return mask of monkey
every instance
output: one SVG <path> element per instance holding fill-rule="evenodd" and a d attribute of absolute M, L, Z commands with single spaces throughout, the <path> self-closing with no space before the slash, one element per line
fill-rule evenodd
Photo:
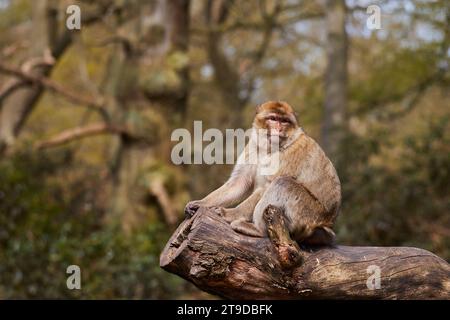
<path fill-rule="evenodd" d="M 262 214 L 269 204 L 281 208 L 287 227 L 292 238 L 300 244 L 319 245 L 331 245 L 336 238 L 332 228 L 341 206 L 341 187 L 339 178 L 333 165 L 317 142 L 312 138 L 299 126 L 293 109 L 288 103 L 281 101 L 269 101 L 257 106 L 252 128 L 252 133 L 260 129 L 266 130 L 266 139 L 257 140 L 253 134 L 238 159 L 229 179 L 219 188 L 200 200 L 192 201 L 185 206 L 186 217 L 191 217 L 203 205 L 221 216 L 231 225 L 232 229 L 242 234 L 255 237 L 267 237 L 267 231 Z M 267 148 L 267 141 L 277 141 L 279 150 L 269 150 L 268 156 L 278 155 L 278 169 L 271 174 L 261 175 L 261 164 L 246 163 L 242 161 L 258 148 Z"/>

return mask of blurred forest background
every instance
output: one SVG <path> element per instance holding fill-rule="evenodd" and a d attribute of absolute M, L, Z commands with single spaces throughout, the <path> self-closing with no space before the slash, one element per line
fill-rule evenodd
<path fill-rule="evenodd" d="M 431 251 L 450 261 L 450 2 L 445 0 L 249 0 L 97 0 L 62 1 L 48 0 L 0 0 L 0 298 L 178 298 L 211 297 L 184 281 L 159 269 L 159 253 L 173 230 L 183 218 L 183 208 L 187 201 L 201 197 L 224 182 L 232 167 L 224 165 L 173 165 L 170 159 L 172 130 L 184 127 L 191 130 L 194 120 L 203 120 L 203 128 L 250 128 L 256 104 L 269 100 L 285 100 L 295 107 L 303 128 L 321 144 L 335 164 L 343 186 L 343 205 L 336 228 L 339 244 L 386 246 L 417 246 Z M 73 264 L 81 266 L 82 290 L 66 289 L 66 267 Z M 67 7 L 76 3 L 81 9 L 81 30 L 70 30 L 66 27 Z M 381 29 L 369 30 L 367 7 L 374 4 L 381 8 Z"/>

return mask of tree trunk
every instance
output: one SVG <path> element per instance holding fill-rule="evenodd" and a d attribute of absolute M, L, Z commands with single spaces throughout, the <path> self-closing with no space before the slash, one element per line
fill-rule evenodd
<path fill-rule="evenodd" d="M 114 120 L 131 130 L 135 135 L 145 137 L 146 141 L 132 141 L 124 136 L 119 138 L 113 169 L 115 179 L 113 183 L 113 193 L 111 206 L 112 216 L 120 219 L 124 228 L 128 230 L 140 225 L 148 211 L 148 206 L 144 204 L 152 181 L 146 181 L 147 170 L 157 161 L 166 163 L 170 154 L 170 145 L 167 141 L 171 131 L 182 124 L 186 110 L 189 88 L 188 66 L 189 14 L 190 0 L 164 1 L 160 0 L 153 3 L 136 3 L 139 14 L 124 34 L 129 34 L 130 46 L 123 47 L 123 55 L 118 55 L 119 65 L 112 62 L 113 74 L 110 80 L 112 84 L 108 92 L 115 96 L 113 115 Z"/>
<path fill-rule="evenodd" d="M 237 299 L 450 299 L 450 267 L 448 263 L 430 252 L 421 249 L 405 247 L 353 247 L 343 246 L 299 249 L 291 243 L 287 231 L 281 222 L 279 209 L 266 209 L 265 220 L 269 227 L 269 238 L 254 238 L 235 233 L 223 219 L 201 207 L 194 217 L 183 222 L 169 240 L 160 257 L 160 264 L 163 269 L 176 274 L 193 283 L 201 289 L 224 298 Z M 379 270 L 379 283 L 375 280 Z"/>
<path fill-rule="evenodd" d="M 327 39 L 326 47 L 327 59 L 327 65 L 325 73 L 325 92 L 324 111 L 322 127 L 322 146 L 326 153 L 334 160 L 336 157 L 336 152 L 341 142 L 345 123 L 347 100 L 347 54 L 348 44 L 345 26 L 346 16 L 346 9 L 345 0 L 326 0 L 326 17 Z"/>
<path fill-rule="evenodd" d="M 208 28 L 210 28 L 207 35 L 207 51 L 209 59 L 214 70 L 214 81 L 220 93 L 225 104 L 230 109 L 226 116 L 226 122 L 229 127 L 234 128 L 241 128 L 243 124 L 242 117 L 242 112 L 245 105 L 245 100 L 241 96 L 241 81 L 240 76 L 236 67 L 232 65 L 224 51 L 222 41 L 222 32 L 213 29 L 221 26 L 228 18 L 230 9 L 233 5 L 234 1 L 226 0 L 210 0 L 205 3 L 205 15 Z"/>

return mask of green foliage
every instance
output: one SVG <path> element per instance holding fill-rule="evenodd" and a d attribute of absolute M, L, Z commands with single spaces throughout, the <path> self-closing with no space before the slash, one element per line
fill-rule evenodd
<path fill-rule="evenodd" d="M 406 137 L 401 144 L 400 162 L 395 170 L 390 167 L 391 163 L 371 164 L 370 158 L 382 154 L 381 145 L 390 143 L 378 133 L 371 138 L 362 138 L 348 135 L 344 148 L 351 150 L 340 163 L 338 168 L 343 186 L 343 204 L 342 213 L 338 220 L 339 240 L 354 245 L 405 245 L 421 247 L 430 250 L 446 259 L 450 259 L 450 239 L 448 226 L 450 225 L 450 182 L 450 120 L 448 116 L 441 119 L 428 121 L 428 128 L 424 133 Z M 384 156 L 385 162 L 389 162 L 389 158 Z"/>
<path fill-rule="evenodd" d="M 435 47 L 431 44 L 418 49 L 404 48 L 388 51 L 384 50 L 378 54 L 365 56 L 361 63 L 367 64 L 364 67 L 364 75 L 355 77 L 350 89 L 350 95 L 355 102 L 356 110 L 351 110 L 356 113 L 372 112 L 374 108 L 384 104 L 401 100 L 407 92 L 417 90 L 423 80 L 429 80 L 436 68 L 438 56 L 435 53 Z M 384 44 L 389 48 L 391 44 Z M 362 77 L 365 81 L 360 81 Z"/>
<path fill-rule="evenodd" d="M 124 234 L 119 226 L 101 223 L 101 215 L 94 210 L 81 214 L 70 210 L 67 203 L 58 197 L 59 187 L 47 181 L 46 177 L 61 168 L 63 159 L 39 158 L 23 154 L 0 163 L 0 262 L 0 298 L 7 298 L 144 298 L 148 299 L 173 297 L 179 295 L 183 285 L 180 280 L 159 268 L 159 253 L 168 236 L 164 227 L 157 223 L 147 225 L 131 234 Z M 82 279 L 82 290 L 69 290 L 66 286 L 66 268 L 73 264 L 80 266 Z"/>

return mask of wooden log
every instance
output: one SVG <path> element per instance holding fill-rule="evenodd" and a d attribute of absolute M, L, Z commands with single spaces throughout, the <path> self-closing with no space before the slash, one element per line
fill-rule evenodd
<path fill-rule="evenodd" d="M 408 247 L 358 247 L 340 246 L 321 248 L 299 248 L 290 244 L 290 238 L 283 238 L 283 222 L 275 216 L 275 225 L 271 227 L 274 232 L 269 232 L 269 238 L 255 238 L 236 233 L 222 218 L 204 208 L 200 208 L 193 217 L 182 222 L 168 242 L 160 257 L 160 264 L 163 269 L 176 274 L 193 283 L 204 291 L 229 299 L 450 299 L 450 264 L 426 250 Z M 276 214 L 276 210 L 271 213 L 264 212 L 269 218 Z M 380 280 L 377 284 L 376 278 L 378 271 Z M 283 255 L 286 250 L 292 255 Z M 295 254 L 296 249 L 301 259 Z M 283 262 L 283 257 L 289 258 Z"/>

